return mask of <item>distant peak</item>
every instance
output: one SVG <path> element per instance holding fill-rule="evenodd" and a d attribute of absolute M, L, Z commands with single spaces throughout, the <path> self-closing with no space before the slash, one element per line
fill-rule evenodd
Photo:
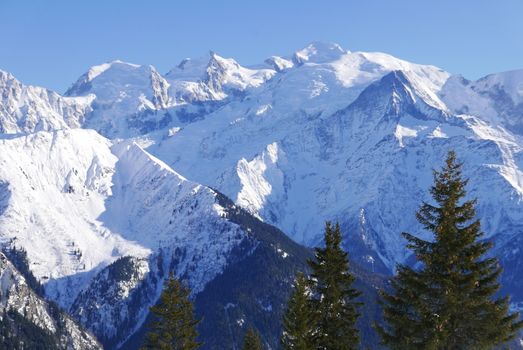
<path fill-rule="evenodd" d="M 23 85 L 22 84 L 22 83 L 15 78 L 11 73 L 6 71 L 0 70 L 0 89 L 2 89 L 14 83 L 15 84 Z M 1 96 L 0 94 L 0 98 L 1 100 Z"/>
<path fill-rule="evenodd" d="M 99 77 L 103 75 L 109 79 L 116 79 L 116 77 L 124 77 L 139 71 L 139 74 L 150 74 L 156 71 L 154 67 L 149 65 L 140 65 L 119 60 L 113 60 L 108 62 L 90 67 L 87 72 L 82 75 L 65 93 L 66 96 L 79 96 L 90 92 L 92 82 Z"/>
<path fill-rule="evenodd" d="M 0 78 L 2 78 L 2 80 L 11 80 L 16 78 L 10 73 L 6 71 L 4 71 L 0 69 Z"/>
<path fill-rule="evenodd" d="M 384 98 L 388 99 L 392 97 L 405 101 L 409 101 L 413 102 L 415 100 L 413 84 L 406 73 L 400 70 L 394 70 L 396 71 L 391 71 L 372 83 L 364 89 L 359 98 L 360 100 L 364 101 L 365 107 L 371 101 L 376 101 Z"/>
<path fill-rule="evenodd" d="M 104 63 L 100 65 L 94 66 L 90 68 L 90 71 L 96 71 L 101 73 L 108 69 L 113 67 L 116 66 L 123 66 L 125 67 L 138 68 L 142 66 L 137 64 L 126 62 L 121 60 L 117 60 L 119 59 Z"/>
<path fill-rule="evenodd" d="M 291 61 L 282 57 L 276 56 L 271 56 L 264 61 L 266 64 L 272 67 L 278 72 L 294 67 L 294 63 Z"/>
<path fill-rule="evenodd" d="M 108 63 L 112 65 L 117 64 L 128 65 L 134 67 L 140 67 L 140 65 L 131 63 L 129 62 L 124 61 L 117 59 L 110 62 Z"/>
<path fill-rule="evenodd" d="M 235 61 L 232 59 L 227 59 L 221 56 L 214 51 L 210 49 L 207 56 L 196 58 L 185 58 L 175 67 L 181 70 L 192 69 L 196 67 L 209 66 L 214 62 L 229 61 Z"/>
<path fill-rule="evenodd" d="M 241 74 L 239 72 L 242 68 L 234 59 L 230 58 L 226 58 L 222 57 L 215 53 L 216 52 L 211 51 L 211 57 L 206 67 L 204 80 L 208 82 L 215 82 L 210 85 L 215 85 L 215 89 L 219 85 L 220 85 L 225 76 L 236 73 Z"/>
<path fill-rule="evenodd" d="M 331 50 L 337 51 L 341 53 L 345 53 L 349 52 L 345 50 L 338 44 L 333 42 L 331 42 L 313 41 L 306 46 L 306 48 L 313 48 L 320 51 L 333 51 Z"/>
<path fill-rule="evenodd" d="M 219 55 L 214 51 L 211 50 L 209 54 L 210 54 L 210 60 L 208 64 L 209 66 L 216 62 L 220 64 L 221 65 L 233 65 L 239 68 L 239 64 L 232 58 L 223 58 L 225 57 Z"/>
<path fill-rule="evenodd" d="M 209 52 L 209 56 L 210 58 L 208 64 L 208 65 L 212 65 L 214 61 L 215 62 L 219 62 L 224 60 L 226 59 L 222 57 L 215 52 L 216 51 L 210 50 Z"/>
<path fill-rule="evenodd" d="M 411 83 L 408 76 L 407 75 L 404 71 L 400 70 L 394 70 L 387 74 L 382 78 L 382 82 L 400 82 L 405 85 L 410 85 Z"/>
<path fill-rule="evenodd" d="M 108 62 L 104 63 L 90 67 L 88 71 L 81 77 L 79 81 L 80 81 L 84 84 L 90 82 L 108 70 L 115 67 L 122 68 L 129 68 L 133 69 L 140 68 L 140 65 L 122 61 L 123 60 L 115 60 Z"/>
<path fill-rule="evenodd" d="M 362 95 L 367 95 L 365 100 L 377 100 L 376 93 L 391 99 L 389 106 L 395 115 L 400 115 L 405 108 L 409 109 L 409 113 L 430 115 L 432 119 L 444 120 L 446 118 L 447 108 L 443 102 L 413 74 L 410 71 L 396 70 L 385 75 L 379 80 L 367 87 Z M 419 106 L 414 109 L 409 108 L 415 105 Z M 419 107 L 423 104 L 429 108 Z M 419 112 L 419 108 L 423 108 L 423 112 Z"/>
<path fill-rule="evenodd" d="M 321 42 L 317 41 L 309 44 L 304 48 L 294 53 L 293 59 L 296 64 L 302 64 L 307 62 L 318 63 L 323 63 L 335 60 L 350 52 L 345 50 L 339 45 L 335 43 L 325 42 Z"/>
<path fill-rule="evenodd" d="M 382 77 L 376 84 L 394 92 L 394 95 L 398 97 L 400 96 L 404 99 L 415 101 L 419 98 L 425 100 L 430 96 L 428 89 L 422 85 L 408 72 L 401 70 L 394 70 Z"/>

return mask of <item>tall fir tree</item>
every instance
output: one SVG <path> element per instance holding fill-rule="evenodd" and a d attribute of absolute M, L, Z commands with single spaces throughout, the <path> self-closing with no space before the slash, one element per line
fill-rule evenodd
<path fill-rule="evenodd" d="M 475 219 L 475 208 L 476 200 L 464 200 L 468 180 L 462 179 L 462 164 L 457 161 L 455 152 L 451 151 L 446 158 L 445 165 L 441 171 L 434 171 L 434 185 L 429 189 L 435 204 L 423 203 L 416 216 L 425 229 L 433 233 L 434 239 L 430 241 L 421 239 L 407 233 L 403 234 L 420 265 L 417 269 L 404 265 L 398 266 L 397 275 L 391 280 L 391 293 L 383 292 L 384 319 L 385 325 L 376 327 L 382 338 L 382 343 L 392 349 L 450 349 L 454 350 L 481 349 L 490 349 L 512 338 L 523 325 L 516 313 L 509 313 L 509 298 L 496 298 L 495 294 L 500 288 L 498 281 L 501 269 L 496 258 L 485 256 L 492 246 L 490 242 L 480 240 L 483 235 L 479 220 Z"/>
<path fill-rule="evenodd" d="M 283 321 L 283 332 L 281 342 L 283 350 L 316 350 L 313 338 L 316 315 L 312 308 L 309 287 L 309 281 L 304 274 L 301 272 L 297 274 L 295 285 L 291 296 L 289 300 L 287 309 Z"/>
<path fill-rule="evenodd" d="M 197 332 L 196 327 L 199 321 L 195 319 L 193 311 L 193 306 L 189 298 L 190 290 L 184 286 L 171 274 L 169 278 L 166 282 L 158 304 L 150 308 L 153 319 L 149 326 L 149 332 L 146 336 L 145 343 L 143 349 L 168 350 L 191 350 L 199 348 L 201 344 L 197 340 Z"/>
<path fill-rule="evenodd" d="M 253 328 L 249 328 L 246 333 L 244 337 L 242 348 L 242 350 L 263 350 L 263 346 L 259 333 Z"/>
<path fill-rule="evenodd" d="M 312 288 L 314 296 L 312 302 L 317 318 L 314 333 L 316 349 L 325 350 L 347 350 L 359 348 L 359 333 L 356 327 L 356 322 L 359 314 L 357 310 L 361 304 L 355 300 L 361 293 L 352 287 L 355 279 L 349 269 L 348 255 L 341 247 L 342 237 L 339 223 L 333 228 L 330 222 L 326 222 L 325 231 L 325 248 L 315 248 L 315 260 L 309 262 L 312 272 Z"/>

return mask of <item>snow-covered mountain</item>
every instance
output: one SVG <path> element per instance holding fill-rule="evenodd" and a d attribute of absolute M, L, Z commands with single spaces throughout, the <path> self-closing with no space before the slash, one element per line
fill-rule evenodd
<path fill-rule="evenodd" d="M 169 85 L 165 79 L 151 66 L 142 66 L 119 61 L 114 61 L 90 68 L 66 93 L 66 96 L 75 96 L 92 97 L 92 112 L 87 116 L 83 125 L 87 128 L 93 128 L 106 135 L 127 135 L 130 124 L 138 128 L 147 123 L 162 123 L 163 114 L 158 115 L 157 111 L 167 107 L 169 103 L 168 89 Z"/>
<path fill-rule="evenodd" d="M 282 229 L 300 242 L 314 245 L 320 236 L 323 218 L 337 219 L 348 226 L 354 237 L 358 224 L 365 225 L 364 242 L 392 270 L 394 263 L 406 259 L 404 243 L 399 234 L 403 230 L 415 230 L 419 228 L 415 221 L 414 213 L 421 199 L 428 199 L 427 190 L 431 182 L 431 168 L 439 165 L 448 149 L 454 148 L 465 162 L 468 175 L 480 180 L 472 183 L 471 192 L 480 198 L 479 206 L 485 228 L 491 236 L 504 229 L 517 229 L 521 218 L 517 194 L 521 196 L 518 160 L 521 145 L 519 137 L 498 126 L 492 126 L 474 116 L 458 115 L 437 107 L 441 102 L 407 73 L 394 71 L 368 86 L 346 107 L 331 114 L 304 112 L 277 113 L 274 109 L 259 118 L 248 115 L 237 120 L 233 111 L 225 107 L 219 113 L 183 128 L 175 136 L 152 145 L 149 150 L 189 177 L 219 189 L 258 216 Z M 490 189 L 493 184 L 499 189 L 495 194 Z M 478 154 L 478 149 L 486 150 Z"/>
<path fill-rule="evenodd" d="M 4 245 L 15 244 L 26 249 L 33 273 L 46 285 L 46 294 L 66 309 L 70 309 L 80 293 L 102 269 L 122 257 L 148 258 L 160 249 L 168 250 L 163 260 L 168 264 L 176 260 L 176 273 L 186 279 L 196 294 L 223 269 L 230 250 L 241 242 L 246 233 L 225 218 L 215 199 L 216 193 L 207 187 L 188 181 L 159 160 L 153 157 L 133 142 L 122 142 L 115 145 L 92 130 L 71 129 L 51 132 L 40 132 L 1 140 L 2 215 L 0 223 Z M 83 305 L 77 301 L 73 310 L 79 309 L 79 320 L 88 312 L 103 312 L 102 320 L 111 315 L 111 311 L 90 308 L 82 309 Z M 138 280 L 145 278 L 149 272 L 148 261 L 137 265 Z M 149 304 L 143 304 L 145 310 L 155 301 L 161 289 L 161 283 L 149 297 Z M 95 323 L 87 317 L 84 324 L 97 331 Z M 111 322 L 103 323 L 103 332 L 111 332 Z M 138 327 L 144 319 L 146 314 L 134 321 Z M 127 290 L 133 288 L 130 281 L 125 281 Z M 111 303 L 110 308 L 114 311 L 119 306 Z M 166 272 L 158 277 L 164 280 Z M 109 290 L 97 290 L 106 294 Z"/>
<path fill-rule="evenodd" d="M 430 200 L 428 189 L 432 181 L 432 168 L 440 166 L 447 151 L 454 148 L 465 165 L 465 175 L 470 177 L 469 195 L 478 198 L 478 213 L 487 237 L 495 242 L 495 251 L 505 266 L 504 283 L 514 296 L 514 306 L 523 301 L 518 277 L 523 258 L 519 245 L 523 232 L 523 122 L 523 71 L 504 72 L 471 82 L 432 66 L 411 63 L 382 53 L 350 52 L 332 43 L 313 43 L 290 55 L 268 57 L 262 64 L 247 67 L 213 52 L 202 58 L 184 60 L 163 76 L 153 67 L 115 61 L 90 68 L 63 96 L 42 88 L 25 86 L 7 73 L 0 72 L 0 234 L 5 245 L 15 242 L 27 251 L 33 273 L 45 284 L 47 295 L 88 326 L 107 344 L 115 346 L 127 339 L 145 319 L 148 305 L 155 302 L 167 270 L 174 269 L 178 276 L 185 278 L 198 296 L 233 263 L 234 252 L 250 240 L 249 231 L 234 221 L 217 198 L 224 194 L 253 216 L 282 230 L 299 243 L 311 246 L 320 242 L 324 220 L 339 220 L 346 235 L 345 245 L 354 260 L 372 270 L 390 274 L 398 262 L 408 261 L 410 255 L 400 234 L 403 230 L 425 236 L 414 215 L 422 200 Z"/>
<path fill-rule="evenodd" d="M 82 97 L 76 97 L 72 98 L 62 96 L 57 93 L 44 88 L 24 85 L 17 80 L 9 73 L 0 70 L 0 132 L 4 134 L 27 133 L 44 130 L 55 130 L 69 127 L 74 128 L 83 126 L 85 114 L 91 111 L 90 105 L 95 95 L 89 95 Z"/>
<path fill-rule="evenodd" d="M 199 118 L 220 106 L 230 96 L 242 95 L 245 91 L 258 87 L 277 73 L 271 68 L 254 69 L 244 68 L 232 59 L 226 59 L 211 51 L 209 57 L 193 60 L 187 59 L 171 70 L 163 78 L 154 67 L 137 65 L 120 61 L 115 61 L 92 67 L 64 94 L 68 96 L 90 98 L 92 111 L 86 115 L 83 127 L 95 129 L 105 136 L 112 137 L 127 137 L 165 128 L 169 125 L 174 126 L 188 122 L 195 118 Z"/>

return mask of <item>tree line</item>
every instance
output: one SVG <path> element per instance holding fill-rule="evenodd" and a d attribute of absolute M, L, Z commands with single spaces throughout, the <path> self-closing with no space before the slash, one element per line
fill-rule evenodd
<path fill-rule="evenodd" d="M 468 181 L 462 177 L 462 164 L 457 161 L 455 151 L 448 152 L 443 169 L 434 172 L 434 183 L 430 189 L 433 202 L 422 204 L 415 216 L 424 229 L 432 233 L 432 240 L 424 240 L 409 233 L 402 233 L 416 260 L 413 266 L 403 264 L 397 265 L 397 273 L 390 279 L 390 288 L 381 291 L 380 302 L 383 310 L 383 321 L 374 325 L 383 346 L 395 350 L 423 349 L 434 350 L 493 349 L 514 338 L 523 326 L 518 313 L 509 312 L 509 297 L 497 297 L 500 286 L 498 281 L 502 271 L 497 258 L 486 255 L 492 246 L 490 242 L 482 240 L 483 234 L 475 212 L 476 200 L 466 200 L 466 188 Z M 325 246 L 315 249 L 315 258 L 309 261 L 310 273 L 298 272 L 284 318 L 281 346 L 285 350 L 345 350 L 358 349 L 360 345 L 359 334 L 356 324 L 362 304 L 359 300 L 360 293 L 353 285 L 355 278 L 350 269 L 348 255 L 341 247 L 342 235 L 339 224 L 325 224 L 324 240 Z M 143 349 L 161 349 L 192 350 L 202 346 L 197 340 L 196 324 L 188 289 L 171 276 L 157 306 L 150 308 L 154 318 Z M 263 343 L 255 329 L 249 329 L 244 337 L 243 350 L 263 350 Z"/>

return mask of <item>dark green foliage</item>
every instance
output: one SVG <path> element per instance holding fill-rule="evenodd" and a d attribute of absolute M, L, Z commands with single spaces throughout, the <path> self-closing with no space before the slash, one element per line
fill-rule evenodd
<path fill-rule="evenodd" d="M 314 339 L 315 338 L 316 349 L 335 350 L 357 349 L 359 345 L 359 333 L 356 327 L 356 322 L 359 315 L 357 310 L 361 303 L 354 301 L 361 293 L 352 287 L 355 279 L 349 270 L 348 255 L 341 247 L 342 237 L 340 228 L 338 224 L 333 228 L 330 222 L 326 222 L 325 232 L 325 248 L 315 248 L 315 260 L 308 261 L 312 270 L 311 283 L 313 294 L 312 304 L 317 316 Z"/>
<path fill-rule="evenodd" d="M 283 320 L 283 333 L 281 343 L 283 350 L 314 350 L 313 331 L 313 326 L 316 322 L 316 314 L 313 310 L 308 288 L 309 282 L 303 273 L 299 272 L 297 276 L 294 288 L 289 301 L 286 313 Z"/>
<path fill-rule="evenodd" d="M 244 337 L 243 345 L 242 346 L 242 350 L 263 350 L 264 347 L 263 347 L 261 339 L 259 333 L 253 328 L 249 328 L 246 333 Z"/>
<path fill-rule="evenodd" d="M 42 350 L 56 350 L 60 349 L 59 339 L 57 336 L 47 332 L 25 318 L 15 311 L 7 311 L 2 315 L 2 319 L 0 321 L 0 350 L 23 350 L 27 349 Z"/>
<path fill-rule="evenodd" d="M 462 165 L 458 163 L 454 152 L 449 152 L 443 170 L 434 172 L 434 184 L 430 191 L 435 204 L 423 203 L 417 214 L 418 221 L 435 236 L 433 241 L 425 241 L 405 232 L 409 248 L 413 250 L 416 258 L 422 265 L 418 270 L 405 266 L 398 266 L 398 275 L 391 281 L 392 293 L 383 293 L 385 327 L 377 327 L 385 345 L 393 349 L 489 349 L 512 338 L 521 327 L 518 314 L 509 314 L 508 309 L 508 298 L 494 298 L 501 285 L 497 282 L 501 272 L 497 259 L 485 256 L 492 244 L 481 240 L 482 234 L 479 220 L 475 220 L 475 200 L 464 201 L 466 180 L 462 179 Z"/>
<path fill-rule="evenodd" d="M 197 337 L 196 325 L 200 322 L 194 318 L 193 311 L 193 306 L 189 298 L 190 291 L 171 275 L 165 283 L 164 290 L 157 305 L 150 308 L 150 312 L 153 314 L 153 319 L 149 326 L 149 332 L 146 337 L 144 349 L 167 350 L 190 350 L 199 348 L 200 344 L 196 339 Z"/>
<path fill-rule="evenodd" d="M 123 256 L 114 261 L 110 266 L 112 267 L 108 271 L 109 275 L 109 279 L 113 281 L 127 281 L 131 279 L 136 277 L 136 272 L 135 267 L 132 260 L 132 257 L 128 256 Z"/>
<path fill-rule="evenodd" d="M 38 295 L 43 298 L 44 296 L 44 289 L 43 287 L 33 274 L 29 267 L 29 263 L 26 250 L 21 247 L 17 249 L 17 247 L 13 245 L 11 246 L 7 246 L 2 249 L 2 251 L 5 255 L 15 267 L 24 277 L 27 283 L 32 290 Z"/>

